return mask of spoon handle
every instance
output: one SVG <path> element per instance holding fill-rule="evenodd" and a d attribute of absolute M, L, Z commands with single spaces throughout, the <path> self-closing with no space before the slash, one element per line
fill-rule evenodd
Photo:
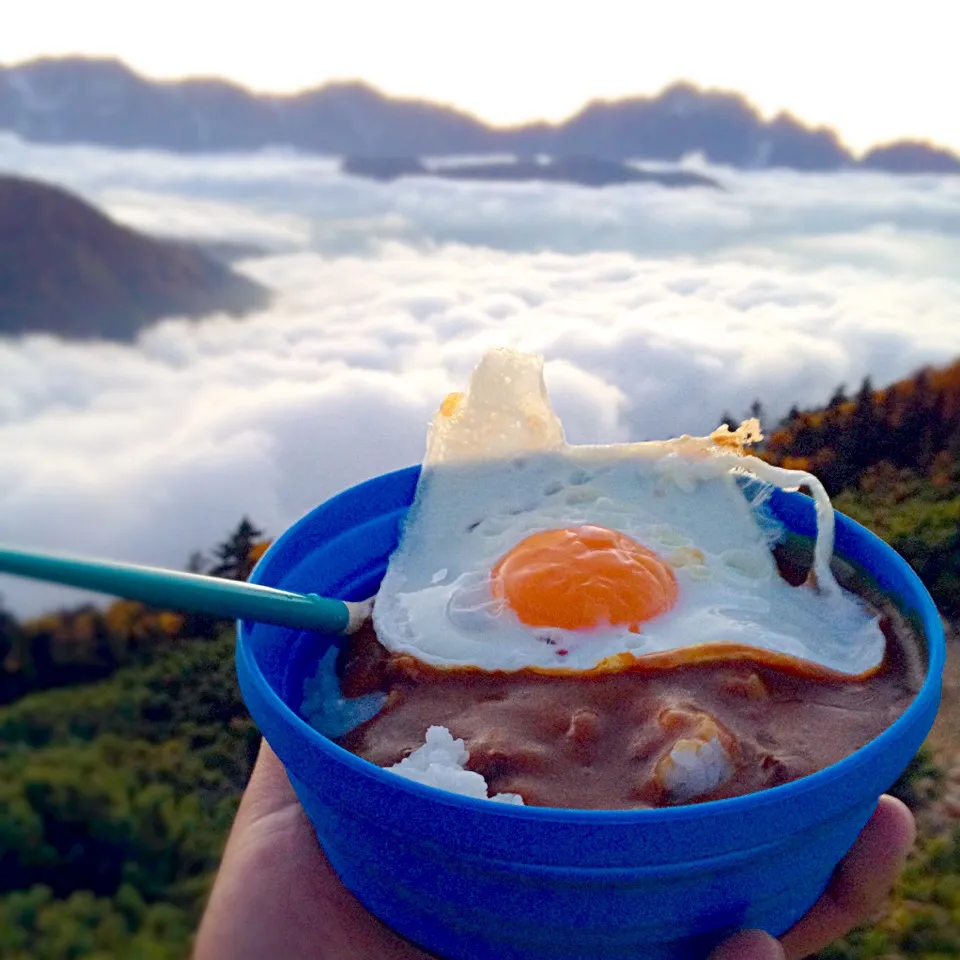
<path fill-rule="evenodd" d="M 24 550 L 0 545 L 0 572 L 82 588 L 142 602 L 165 609 L 198 612 L 234 619 L 243 619 L 334 634 L 348 633 L 356 629 L 369 613 L 371 602 L 355 603 L 290 592 L 244 582 L 144 566 Z"/>

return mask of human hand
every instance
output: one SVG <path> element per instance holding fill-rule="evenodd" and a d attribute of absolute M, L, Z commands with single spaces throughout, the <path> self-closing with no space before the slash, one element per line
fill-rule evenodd
<path fill-rule="evenodd" d="M 874 813 L 850 851 L 837 867 L 825 892 L 804 917 L 778 940 L 760 931 L 745 931 L 736 935 L 715 950 L 709 960 L 799 960 L 816 952 L 855 928 L 873 919 L 883 911 L 891 889 L 915 840 L 916 829 L 912 814 L 902 802 L 885 794 Z"/>
<path fill-rule="evenodd" d="M 287 960 L 430 960 L 429 955 L 409 944 L 371 915 L 340 883 L 317 843 L 315 833 L 295 795 L 279 759 L 264 740 L 248 787 L 244 794 L 196 940 L 194 960 L 261 960 L 266 957 Z M 709 960 L 800 960 L 872 918 L 881 909 L 914 841 L 915 826 L 908 808 L 886 795 L 849 854 L 839 865 L 826 892 L 802 920 L 778 940 L 758 931 L 741 932 L 716 949 Z"/>

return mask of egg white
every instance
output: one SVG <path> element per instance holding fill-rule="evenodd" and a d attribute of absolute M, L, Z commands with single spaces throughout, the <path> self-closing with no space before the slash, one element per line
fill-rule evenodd
<path fill-rule="evenodd" d="M 491 671 L 536 667 L 576 671 L 589 670 L 604 658 L 625 652 L 640 656 L 709 643 L 735 643 L 805 659 L 842 672 L 856 674 L 879 664 L 886 645 L 875 615 L 849 593 L 830 600 L 808 588 L 794 588 L 780 578 L 769 547 L 780 531 L 761 508 L 764 487 L 755 483 L 746 493 L 734 473 L 672 454 L 656 457 L 625 457 L 610 448 L 570 448 L 492 461 L 436 465 L 425 470 L 399 546 L 391 560 L 374 608 L 374 624 L 382 644 L 437 666 L 472 666 Z M 581 632 L 529 627 L 491 593 L 490 570 L 513 546 L 535 531 L 588 524 L 621 531 L 670 563 L 678 584 L 678 599 L 672 610 L 642 624 L 640 634 L 612 625 Z"/>
<path fill-rule="evenodd" d="M 484 356 L 465 395 L 447 400 L 431 426 L 423 469 L 399 545 L 391 557 L 374 606 L 373 619 L 379 639 L 391 651 L 407 653 L 430 664 L 510 671 L 531 667 L 582 672 L 621 652 L 640 656 L 710 643 L 733 643 L 805 659 L 842 673 L 859 674 L 880 664 L 886 644 L 875 613 L 837 585 L 828 565 L 833 549 L 833 512 L 823 487 L 810 474 L 784 470 L 741 455 L 742 444 L 759 436 L 759 424 L 751 420 L 735 433 L 645 443 L 598 446 L 569 446 L 545 390 L 542 357 L 495 349 Z M 527 626 L 492 594 L 490 575 L 498 560 L 532 532 L 586 525 L 601 526 L 624 533 L 672 564 L 679 594 L 673 609 L 642 624 L 640 634 L 612 625 L 579 632 Z M 816 503 L 818 533 L 814 551 L 814 568 L 819 589 L 793 588 L 780 578 L 769 546 L 783 531 L 762 508 L 766 488 L 761 480 L 787 488 L 810 486 Z M 755 478 L 744 486 L 745 471 Z"/>

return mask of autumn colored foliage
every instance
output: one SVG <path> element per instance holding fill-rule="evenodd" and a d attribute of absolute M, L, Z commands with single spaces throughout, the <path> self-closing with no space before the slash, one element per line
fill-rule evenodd
<path fill-rule="evenodd" d="M 806 470 L 817 475 L 832 495 L 855 485 L 870 468 L 881 463 L 908 469 L 941 483 L 960 452 L 960 361 L 942 370 L 924 370 L 883 390 L 874 390 L 868 377 L 854 397 L 849 399 L 840 387 L 825 408 L 811 411 L 792 410 L 768 438 L 761 453 L 766 460 L 790 468 Z"/>
<path fill-rule="evenodd" d="M 104 609 L 89 605 L 48 614 L 18 623 L 0 609 L 0 704 L 10 702 L 33 690 L 94 681 L 108 676 L 124 665 L 149 662 L 159 653 L 177 646 L 185 637 L 210 639 L 220 634 L 226 624 L 204 614 L 182 614 L 152 609 L 139 602 L 118 599 Z M 188 567 L 194 572 L 234 579 L 245 580 L 269 543 L 248 519 L 244 518 L 233 533 L 214 549 L 212 560 L 197 552 L 188 560 Z"/>
<path fill-rule="evenodd" d="M 759 455 L 784 467 L 808 470 L 819 477 L 833 497 L 835 506 L 883 537 L 915 567 L 945 614 L 960 615 L 960 361 L 942 369 L 925 369 L 882 390 L 874 390 L 868 378 L 852 399 L 839 388 L 824 409 L 808 411 L 793 410 L 769 437 Z"/>

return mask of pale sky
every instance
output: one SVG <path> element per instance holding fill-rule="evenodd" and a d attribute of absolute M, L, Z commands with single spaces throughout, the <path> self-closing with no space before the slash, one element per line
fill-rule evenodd
<path fill-rule="evenodd" d="M 292 91 L 334 79 L 364 79 L 387 92 L 449 102 L 496 123 L 565 118 L 589 100 L 653 92 L 680 78 L 746 93 L 766 116 L 785 108 L 807 122 L 832 125 L 855 151 L 897 137 L 919 137 L 960 149 L 960 57 L 957 53 L 960 7 L 958 0 L 804 0 L 480 0 L 258 0 L 30 0 L 0 0 L 0 63 L 9 64 L 40 55 L 79 54 L 117 56 L 149 76 L 221 75 L 260 90 Z"/>

